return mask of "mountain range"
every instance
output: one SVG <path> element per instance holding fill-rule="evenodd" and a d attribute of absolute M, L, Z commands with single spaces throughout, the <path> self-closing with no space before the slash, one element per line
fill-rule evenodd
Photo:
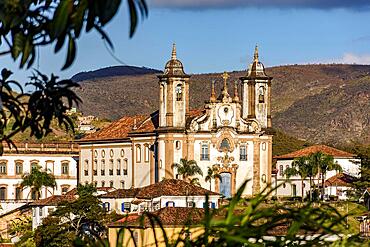
<path fill-rule="evenodd" d="M 334 145 L 347 145 L 353 143 L 370 144 L 370 65 L 346 65 L 332 64 L 328 65 L 320 64 L 318 65 L 290 65 L 267 68 L 266 73 L 274 78 L 272 82 L 272 111 L 273 127 L 299 139 L 315 143 L 322 143 Z M 148 114 L 158 109 L 158 104 L 159 91 L 157 75 L 162 72 L 156 70 L 144 68 L 141 74 L 130 73 L 110 74 L 111 68 L 99 70 L 99 74 L 104 75 L 95 77 L 93 71 L 86 78 L 78 74 L 72 79 L 80 81 L 81 88 L 76 90 L 77 94 L 82 98 L 83 102 L 79 108 L 86 115 L 92 115 L 113 120 L 125 115 Z M 205 100 L 209 99 L 211 90 L 211 81 L 216 79 L 216 91 L 220 92 L 222 84 L 221 73 L 209 73 L 207 74 L 192 74 L 190 81 L 190 102 L 191 108 L 201 108 Z M 237 81 L 239 77 L 246 75 L 246 71 L 234 71 L 230 72 L 229 86 L 229 93 L 233 91 L 230 84 Z M 126 68 L 120 68 L 122 72 Z"/>

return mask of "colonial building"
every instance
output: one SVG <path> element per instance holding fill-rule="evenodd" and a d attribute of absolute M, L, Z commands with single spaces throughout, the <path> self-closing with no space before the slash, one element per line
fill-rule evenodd
<path fill-rule="evenodd" d="M 272 147 L 272 135 L 268 133 L 271 126 L 271 77 L 267 76 L 263 65 L 259 60 L 258 51 L 256 46 L 253 61 L 246 72 L 245 76 L 230 86 L 229 77 L 226 71 L 222 77 L 223 90 L 217 95 L 213 81 L 209 99 L 205 99 L 204 109 L 190 110 L 189 105 L 190 96 L 189 89 L 191 82 L 190 75 L 186 74 L 182 63 L 177 58 L 176 49 L 174 45 L 171 58 L 167 63 L 163 74 L 158 76 L 159 82 L 159 110 L 148 116 L 142 116 L 124 117 L 101 130 L 88 136 L 80 141 L 80 183 L 94 183 L 98 186 L 113 186 L 117 188 L 127 189 L 133 187 L 141 187 L 160 181 L 164 178 L 178 178 L 177 170 L 173 168 L 173 164 L 179 162 L 181 158 L 195 160 L 206 175 L 208 167 L 214 167 L 221 179 L 211 180 L 211 185 L 199 176 L 202 187 L 209 188 L 228 197 L 235 193 L 238 188 L 244 181 L 248 180 L 244 195 L 249 196 L 261 192 L 271 181 Z"/>
<path fill-rule="evenodd" d="M 57 187 L 53 188 L 42 188 L 40 198 L 46 198 L 52 195 L 61 195 L 77 186 L 78 147 L 78 145 L 70 143 L 16 143 L 17 150 L 5 148 L 4 153 L 0 158 L 0 214 L 4 214 L 25 204 L 36 199 L 36 195 L 32 193 L 29 187 L 21 188 L 22 176 L 25 174 L 30 173 L 33 167 L 39 167 L 43 170 L 55 175 Z"/>
<path fill-rule="evenodd" d="M 294 176 L 287 178 L 285 174 L 285 170 L 292 165 L 293 160 L 300 157 L 307 156 L 314 153 L 321 152 L 327 155 L 333 156 L 335 162 L 341 166 L 342 172 L 346 175 L 339 175 L 338 171 L 333 170 L 326 173 L 326 179 L 325 185 L 329 186 L 326 190 L 326 195 L 338 196 L 339 199 L 346 199 L 346 191 L 348 191 L 350 186 L 350 177 L 355 178 L 359 176 L 360 168 L 360 159 L 356 158 L 356 155 L 324 145 L 314 145 L 294 152 L 274 157 L 276 160 L 276 173 L 274 177 L 275 178 L 273 184 L 277 186 L 280 185 L 276 191 L 276 196 L 285 196 L 289 197 L 302 196 L 302 184 L 300 175 Z M 310 190 L 310 182 L 308 177 L 303 182 L 303 196 L 306 196 Z M 316 176 L 311 182 L 317 186 L 321 184 L 321 180 Z M 345 181 L 338 182 L 344 179 Z"/>

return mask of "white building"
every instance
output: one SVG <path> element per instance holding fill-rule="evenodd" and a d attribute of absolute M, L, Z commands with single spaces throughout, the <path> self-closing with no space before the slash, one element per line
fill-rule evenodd
<path fill-rule="evenodd" d="M 100 196 L 104 206 L 109 211 L 115 211 L 118 213 L 127 213 L 149 211 L 155 211 L 161 208 L 168 207 L 184 207 L 205 208 L 206 196 L 208 194 L 209 208 L 218 208 L 221 195 L 198 186 L 186 182 L 182 180 L 174 179 L 165 179 L 163 181 L 140 188 L 124 189 L 118 189 Z"/>
<path fill-rule="evenodd" d="M 302 185 L 300 176 L 293 176 L 288 179 L 285 174 L 285 170 L 289 167 L 291 167 L 294 159 L 300 157 L 307 156 L 314 153 L 321 152 L 327 155 L 333 156 L 335 162 L 339 164 L 342 168 L 342 172 L 351 176 L 355 177 L 359 177 L 360 165 L 360 160 L 353 154 L 324 145 L 315 145 L 294 152 L 274 157 L 277 160 L 276 165 L 276 169 L 277 173 L 273 182 L 273 185 L 277 186 L 280 185 L 276 191 L 276 195 L 282 197 L 298 196 L 302 196 Z M 310 189 L 310 185 L 309 178 L 304 180 L 304 191 L 303 196 L 307 195 Z M 328 179 L 338 174 L 338 172 L 334 170 L 332 171 L 328 171 L 326 175 L 326 179 Z M 321 184 L 321 180 L 316 177 L 311 181 L 317 185 Z"/>
<path fill-rule="evenodd" d="M 158 92 L 159 96 L 158 102 L 159 110 L 148 116 L 140 116 L 124 117 L 101 130 L 84 138 L 80 142 L 80 183 L 94 183 L 98 186 L 109 186 L 125 189 L 141 187 L 158 182 L 165 178 L 169 179 L 177 177 L 177 171 L 173 167 L 173 163 L 178 163 L 182 157 L 189 160 L 195 160 L 206 175 L 208 167 L 214 167 L 222 179 L 211 180 L 211 189 L 228 197 L 232 196 L 244 181 L 249 180 L 243 195 L 251 196 L 260 192 L 271 182 L 272 154 L 272 136 L 269 131 L 271 126 L 271 77 L 267 76 L 263 65 L 259 60 L 257 46 L 255 51 L 254 58 L 244 77 L 239 78 L 239 82 L 234 82 L 229 86 L 228 75 L 225 71 L 222 77 L 223 88 L 217 97 L 213 81 L 209 99 L 205 99 L 204 108 L 199 110 L 189 110 L 189 99 L 190 75 L 185 74 L 182 63 L 177 59 L 175 46 L 171 58 L 166 64 L 164 74 L 158 76 L 159 80 Z M 203 188 L 210 188 L 209 182 L 205 182 L 204 178 L 198 177 Z"/>
<path fill-rule="evenodd" d="M 0 206 L 1 204 L 0 215 L 21 206 L 37 197 L 28 187 L 22 189 L 20 186 L 23 175 L 31 172 L 32 168 L 39 166 L 43 170 L 55 175 L 57 188 L 42 188 L 40 198 L 46 198 L 52 195 L 61 195 L 77 186 L 78 149 L 77 144 L 67 143 L 45 143 L 41 144 L 29 143 L 16 143 L 18 153 L 13 149 L 9 149 L 5 148 L 3 156 L 0 157 Z"/>

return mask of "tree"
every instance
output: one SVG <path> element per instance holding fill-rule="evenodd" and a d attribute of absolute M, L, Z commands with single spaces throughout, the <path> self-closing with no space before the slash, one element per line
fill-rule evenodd
<path fill-rule="evenodd" d="M 354 185 L 356 189 L 356 196 L 358 197 L 362 195 L 368 187 L 369 189 L 370 187 L 370 147 L 366 146 L 356 145 L 352 151 L 357 154 L 357 155 L 360 160 L 360 162 L 351 161 L 353 162 L 360 166 L 360 172 L 359 174 L 360 176 L 358 180 L 354 182 Z"/>
<path fill-rule="evenodd" d="M 95 29 L 112 50 L 114 46 L 103 29 L 116 14 L 122 1 L 118 0 L 65 0 L 61 1 L 45 0 L 32 0 L 24 1 L 2 0 L 0 4 L 0 56 L 10 56 L 14 62 L 19 61 L 20 68 L 26 67 L 30 69 L 36 59 L 38 47 L 53 46 L 56 54 L 66 46 L 67 52 L 65 63 L 62 69 L 66 69 L 72 65 L 76 55 L 76 42 L 83 34 Z M 67 130 L 73 129 L 73 124 L 66 112 L 73 104 L 78 105 L 80 100 L 71 89 L 79 85 L 69 80 L 58 81 L 58 76 L 51 75 L 50 79 L 43 73 L 36 71 L 31 78 L 30 84 L 35 86 L 35 91 L 28 94 L 23 92 L 21 83 L 10 79 L 12 72 L 3 67 L 1 71 L 0 86 L 0 112 L 1 116 L 0 127 L 0 154 L 3 153 L 3 141 L 10 146 L 15 146 L 11 138 L 16 134 L 31 128 L 31 135 L 39 139 L 51 132 L 50 124 L 53 119 L 57 119 L 58 123 Z M 143 17 L 147 16 L 148 10 L 145 0 L 127 0 L 130 16 L 130 38 L 134 34 L 138 21 L 138 12 Z"/>
<path fill-rule="evenodd" d="M 177 173 L 182 176 L 182 178 L 183 180 L 194 184 L 199 183 L 199 179 L 197 178 L 192 178 L 193 176 L 198 175 L 203 176 L 203 173 L 200 167 L 198 166 L 196 161 L 194 160 L 180 159 L 180 163 L 174 163 L 172 166 L 172 168 L 177 168 Z"/>
<path fill-rule="evenodd" d="M 41 167 L 33 167 L 30 174 L 24 174 L 22 177 L 21 187 L 24 189 L 24 188 L 29 187 L 31 190 L 31 194 L 35 193 L 35 199 L 38 201 L 41 195 L 41 189 L 44 187 L 49 188 L 47 187 L 55 188 L 57 185 L 55 179 L 55 177 L 51 174 L 50 174 L 45 171 L 41 171 Z"/>
<path fill-rule="evenodd" d="M 94 194 L 96 191 L 92 185 L 87 185 L 85 186 L 79 185 L 77 191 L 77 197 L 73 202 L 63 201 L 58 205 L 57 209 L 46 218 L 44 219 L 43 224 L 36 229 L 35 238 L 36 246 L 72 246 L 81 241 L 87 242 L 96 239 L 100 239 L 106 237 L 105 217 L 107 215 L 101 205 L 101 201 Z"/>
<path fill-rule="evenodd" d="M 321 152 L 317 152 L 310 155 L 309 159 L 313 166 L 317 167 L 318 170 L 321 178 L 321 200 L 324 200 L 325 188 L 325 180 L 326 174 L 327 172 L 332 170 L 341 171 L 342 169 L 340 165 L 336 162 L 334 162 L 334 160 L 333 156 L 329 155 L 327 155 Z"/>
<path fill-rule="evenodd" d="M 212 179 L 220 179 L 221 181 L 221 177 L 217 171 L 217 169 L 215 168 L 208 167 L 207 174 L 207 176 L 205 178 L 205 182 L 208 182 L 209 180 L 210 186 L 210 190 L 212 190 Z"/>
<path fill-rule="evenodd" d="M 292 176 L 294 176 L 299 175 L 301 180 L 301 185 L 302 203 L 304 200 L 304 181 L 306 178 L 310 176 L 310 185 L 311 186 L 311 177 L 310 175 L 313 173 L 313 166 L 308 162 L 308 158 L 305 156 L 301 157 L 299 157 L 294 159 L 292 163 L 292 166 L 286 169 L 284 173 L 285 173 L 288 178 Z M 310 189 L 310 201 L 311 199 L 311 188 Z"/>

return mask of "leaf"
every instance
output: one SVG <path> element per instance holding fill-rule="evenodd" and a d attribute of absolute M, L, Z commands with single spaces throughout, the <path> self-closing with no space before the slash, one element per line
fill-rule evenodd
<path fill-rule="evenodd" d="M 135 4 L 135 0 L 127 0 L 128 2 L 130 18 L 130 31 L 129 35 L 131 39 L 132 38 L 135 32 L 137 25 L 138 20 L 137 16 L 137 12 Z"/>
<path fill-rule="evenodd" d="M 52 28 L 50 32 L 50 35 L 53 40 L 66 30 L 69 16 L 70 12 L 71 13 L 73 6 L 73 1 L 71 0 L 64 0 L 59 3 L 54 15 L 53 19 Z"/>
<path fill-rule="evenodd" d="M 76 46 L 75 41 L 71 35 L 69 35 L 69 40 L 67 53 L 67 57 L 64 65 L 62 69 L 62 70 L 66 69 L 71 66 L 75 58 L 76 50 Z"/>
<path fill-rule="evenodd" d="M 20 65 L 21 69 L 24 66 L 28 59 L 33 49 L 33 47 L 32 40 L 29 38 L 28 37 L 25 41 L 23 49 L 23 53 Z"/>
<path fill-rule="evenodd" d="M 17 59 L 20 54 L 23 50 L 25 39 L 24 34 L 19 32 L 14 34 L 13 33 L 12 39 L 13 37 L 13 45 L 11 49 L 12 58 L 15 60 Z"/>

